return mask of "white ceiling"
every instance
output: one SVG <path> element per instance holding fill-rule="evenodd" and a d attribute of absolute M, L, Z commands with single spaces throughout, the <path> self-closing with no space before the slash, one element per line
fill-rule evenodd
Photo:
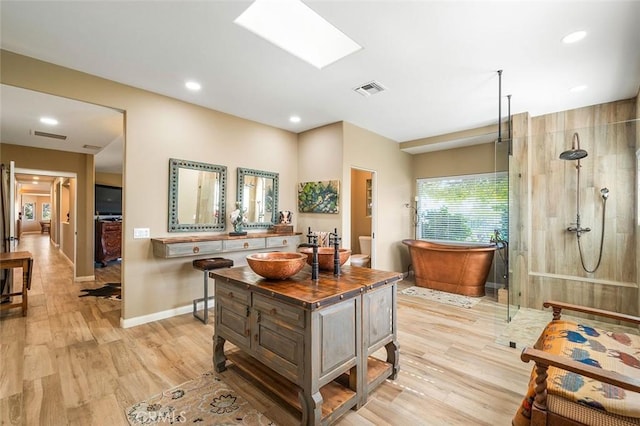
<path fill-rule="evenodd" d="M 249 6 L 249 1 L 92 1 L 1 1 L 1 48 L 295 132 L 343 120 L 400 142 L 465 130 L 496 123 L 498 111 L 498 70 L 503 68 L 502 96 L 511 95 L 511 113 L 528 112 L 535 115 L 634 97 L 640 85 L 640 1 L 306 1 L 308 5 L 364 48 L 320 70 L 283 51 L 232 22 Z M 375 79 L 389 90 L 369 97 L 363 97 L 352 89 Z M 562 45 L 561 38 L 572 31 L 584 29 L 589 33 L 583 41 L 573 45 Z M 198 93 L 187 92 L 183 84 L 188 78 L 198 80 L 204 88 Z M 586 83 L 588 89 L 574 94 L 568 89 Z M 302 117 L 296 125 L 287 120 L 292 113 Z"/>

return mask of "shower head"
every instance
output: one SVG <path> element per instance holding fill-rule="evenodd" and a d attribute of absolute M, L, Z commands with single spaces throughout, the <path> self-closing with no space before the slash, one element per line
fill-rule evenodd
<path fill-rule="evenodd" d="M 578 160 L 587 157 L 588 154 L 586 150 L 580 149 L 570 149 L 572 150 L 565 151 L 560 154 L 559 158 L 565 160 Z"/>
<path fill-rule="evenodd" d="M 609 195 L 609 189 L 605 187 L 600 190 L 601 196 L 602 197 L 604 201 L 606 201 Z"/>
<path fill-rule="evenodd" d="M 565 160 L 579 160 L 588 156 L 587 151 L 580 148 L 580 142 L 579 135 L 577 132 L 573 134 L 571 150 L 564 151 L 560 154 L 559 158 Z"/>

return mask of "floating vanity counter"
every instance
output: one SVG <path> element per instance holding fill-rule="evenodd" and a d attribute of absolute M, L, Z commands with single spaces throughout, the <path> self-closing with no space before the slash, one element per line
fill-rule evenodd
<path fill-rule="evenodd" d="M 267 249 L 278 249 L 287 248 L 294 252 L 300 241 L 300 237 L 301 233 L 281 234 L 269 233 L 249 233 L 244 236 L 214 235 L 204 236 L 193 236 L 158 238 L 151 238 L 154 255 L 161 258 L 171 258 L 193 256 Z"/>

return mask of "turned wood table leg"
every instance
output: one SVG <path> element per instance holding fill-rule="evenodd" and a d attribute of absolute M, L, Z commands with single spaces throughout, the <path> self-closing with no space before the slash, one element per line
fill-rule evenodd
<path fill-rule="evenodd" d="M 220 336 L 214 335 L 213 340 L 213 344 L 214 348 L 213 353 L 213 362 L 214 368 L 216 372 L 220 373 L 226 370 L 226 364 L 227 358 L 224 352 L 224 345 L 226 340 Z"/>
<path fill-rule="evenodd" d="M 543 411 L 547 411 L 547 388 L 548 366 L 543 364 L 536 363 L 535 392 L 534 404 L 536 408 Z"/>
<path fill-rule="evenodd" d="M 387 353 L 387 362 L 392 365 L 392 371 L 389 377 L 391 379 L 396 379 L 400 368 L 399 365 L 399 346 L 398 341 L 394 340 L 384 345 Z"/>
<path fill-rule="evenodd" d="M 323 398 L 319 391 L 315 392 L 308 396 L 302 389 L 298 394 L 298 397 L 301 405 L 302 417 L 301 425 L 312 426 L 320 425 L 322 417 L 322 410 Z"/>

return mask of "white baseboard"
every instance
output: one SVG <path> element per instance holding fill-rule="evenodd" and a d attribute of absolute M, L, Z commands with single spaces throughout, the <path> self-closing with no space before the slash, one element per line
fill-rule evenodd
<path fill-rule="evenodd" d="M 193 304 L 189 304 L 189 305 L 141 316 L 127 319 L 121 318 L 120 321 L 120 326 L 123 328 L 129 328 L 147 323 L 193 312 Z M 203 302 L 199 302 L 197 306 L 198 311 L 203 309 Z M 210 300 L 208 304 L 209 308 L 214 307 L 214 300 Z"/>

